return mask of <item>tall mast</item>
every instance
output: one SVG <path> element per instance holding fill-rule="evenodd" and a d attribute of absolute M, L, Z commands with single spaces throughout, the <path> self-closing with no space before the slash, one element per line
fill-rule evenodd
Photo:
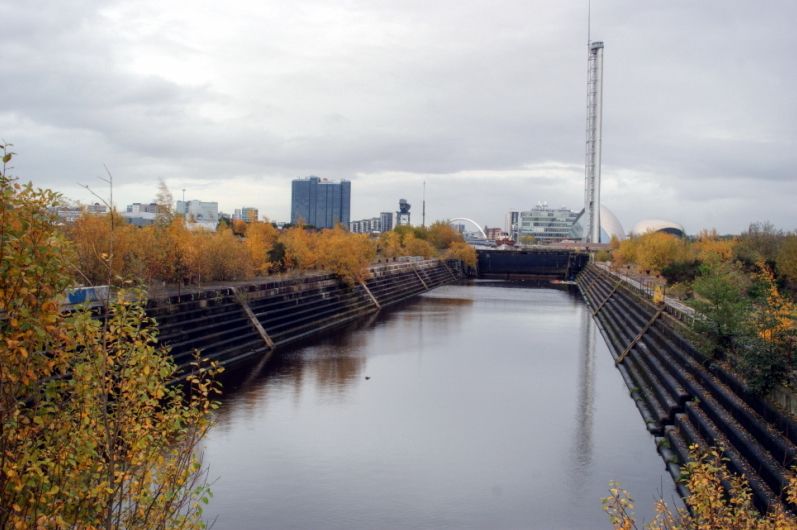
<path fill-rule="evenodd" d="M 602 124 L 603 61 L 603 41 L 588 42 L 587 110 L 586 139 L 584 220 L 585 224 L 584 239 L 585 243 L 600 243 L 600 199 Z"/>
<path fill-rule="evenodd" d="M 424 181 L 423 184 L 423 191 L 422 212 L 422 226 L 425 227 L 426 204 L 426 181 Z"/>

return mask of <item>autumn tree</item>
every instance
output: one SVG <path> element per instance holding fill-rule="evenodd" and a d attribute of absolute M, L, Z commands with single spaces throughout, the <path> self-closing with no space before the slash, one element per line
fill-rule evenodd
<path fill-rule="evenodd" d="M 797 285 L 797 234 L 792 234 L 784 238 L 776 257 L 776 266 L 778 274 L 788 282 L 793 285 Z"/>
<path fill-rule="evenodd" d="M 732 530 L 797 530 L 797 518 L 784 510 L 781 504 L 776 504 L 766 513 L 760 513 L 754 505 L 752 492 L 747 480 L 742 476 L 734 474 L 729 470 L 721 449 L 714 448 L 702 449 L 696 445 L 691 445 L 689 460 L 682 469 L 683 480 L 689 492 L 684 500 L 688 510 L 670 508 L 662 498 L 656 501 L 654 518 L 643 527 L 649 530 L 711 530 L 715 529 Z M 608 497 L 603 500 L 604 507 L 615 530 L 629 530 L 638 528 L 634 513 L 634 504 L 631 496 L 616 483 L 611 483 Z M 792 476 L 785 491 L 788 501 L 794 503 L 797 499 L 797 478 Z"/>
<path fill-rule="evenodd" d="M 249 257 L 255 274 L 264 274 L 268 273 L 270 266 L 269 253 L 277 239 L 278 235 L 277 231 L 271 223 L 258 221 L 250 224 L 247 229 L 244 244 L 249 253 Z"/>
<path fill-rule="evenodd" d="M 195 448 L 208 426 L 215 387 L 202 367 L 191 377 L 189 394 L 167 383 L 175 376 L 175 366 L 166 352 L 156 347 L 157 327 L 145 314 L 140 295 L 122 293 L 108 304 L 104 315 L 95 319 L 88 311 L 62 312 L 60 303 L 65 289 L 72 283 L 74 247 L 55 226 L 50 210 L 58 201 L 57 193 L 20 184 L 7 177 L 5 164 L 12 158 L 6 147 L 2 147 L 4 164 L 0 186 L 0 343 L 0 528 L 197 528 L 202 527 L 200 503 L 207 493 Z"/>
<path fill-rule="evenodd" d="M 691 246 L 697 260 L 704 263 L 721 261 L 726 262 L 731 261 L 736 241 L 733 239 L 723 239 L 719 237 L 715 229 L 710 230 L 703 230 L 698 234 L 697 239 Z"/>
<path fill-rule="evenodd" d="M 334 273 L 349 285 L 366 280 L 368 273 L 368 269 L 376 254 L 376 247 L 365 234 L 353 234 L 346 231 L 339 225 L 332 229 L 323 230 L 318 236 L 317 242 L 318 266 L 324 270 Z"/>
<path fill-rule="evenodd" d="M 209 278 L 222 281 L 246 279 L 251 278 L 254 272 L 252 265 L 250 253 L 244 242 L 228 230 L 212 233 L 201 234 L 206 244 L 201 254 L 201 259 L 207 262 Z"/>
<path fill-rule="evenodd" d="M 639 238 L 632 236 L 630 238 L 620 241 L 612 251 L 612 260 L 614 265 L 619 267 L 631 265 L 637 263 L 637 253 L 639 245 Z"/>
<path fill-rule="evenodd" d="M 379 255 L 385 258 L 394 258 L 402 255 L 403 250 L 401 243 L 401 237 L 399 233 L 393 230 L 381 233 L 377 242 L 377 250 Z"/>
<path fill-rule="evenodd" d="M 428 233 L 426 240 L 438 250 L 443 250 L 447 249 L 457 242 L 463 242 L 463 238 L 461 234 L 452 227 L 448 222 L 442 221 L 437 221 L 428 228 Z"/>
<path fill-rule="evenodd" d="M 285 230 L 281 233 L 279 240 L 285 248 L 285 263 L 288 268 L 304 271 L 310 270 L 316 267 L 318 262 L 317 236 L 315 231 L 309 230 L 300 225 Z"/>
<path fill-rule="evenodd" d="M 248 226 L 246 222 L 241 219 L 233 219 L 231 226 L 232 232 L 237 236 L 241 237 L 245 237 L 247 233 Z"/>
<path fill-rule="evenodd" d="M 761 294 L 754 301 L 751 316 L 751 324 L 755 333 L 748 336 L 738 356 L 738 366 L 742 375 L 754 392 L 765 394 L 776 384 L 782 380 L 791 362 L 792 353 L 797 345 L 797 327 L 795 323 L 797 308 L 793 302 L 779 292 L 774 275 L 763 260 L 759 262 L 759 270 L 756 276 L 756 282 L 760 287 Z"/>
<path fill-rule="evenodd" d="M 466 265 L 470 267 L 476 267 L 477 259 L 477 254 L 474 247 L 462 241 L 453 241 L 448 247 L 445 254 L 446 259 L 454 259 L 461 260 Z"/>
<path fill-rule="evenodd" d="M 419 256 L 428 259 L 436 255 L 436 250 L 428 241 L 418 238 L 412 233 L 406 233 L 402 242 L 403 254 L 410 256 Z"/>
<path fill-rule="evenodd" d="M 664 268 L 673 263 L 683 261 L 687 258 L 687 248 L 686 244 L 682 239 L 670 234 L 662 232 L 651 232 L 638 237 L 636 244 L 636 251 L 635 258 L 637 266 L 642 270 L 656 273 L 660 273 Z"/>
<path fill-rule="evenodd" d="M 762 259 L 769 265 L 775 263 L 783 237 L 783 232 L 767 221 L 765 222 L 751 223 L 747 231 L 741 234 L 734 248 L 734 258 L 742 263 L 750 270 L 754 270 Z"/>
<path fill-rule="evenodd" d="M 158 191 L 154 202 L 157 206 L 156 219 L 157 224 L 167 225 L 172 221 L 175 214 L 174 209 L 174 200 L 171 192 L 162 178 L 160 178 L 158 186 Z"/>
<path fill-rule="evenodd" d="M 66 228 L 67 234 L 72 241 L 78 257 L 73 272 L 78 283 L 90 285 L 118 284 L 122 278 L 145 278 L 148 270 L 147 259 L 150 248 L 139 236 L 137 228 L 128 224 L 117 212 L 99 215 L 84 213 L 70 226 Z"/>

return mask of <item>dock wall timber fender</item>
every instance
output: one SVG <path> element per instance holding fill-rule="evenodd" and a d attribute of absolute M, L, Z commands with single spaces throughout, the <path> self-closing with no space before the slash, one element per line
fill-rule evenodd
<path fill-rule="evenodd" d="M 199 350 L 203 358 L 214 360 L 225 366 L 248 358 L 261 358 L 286 345 L 346 324 L 366 315 L 464 277 L 463 268 L 458 262 L 447 263 L 441 260 L 405 260 L 373 265 L 369 271 L 369 278 L 361 283 L 347 284 L 331 274 L 317 274 L 290 278 L 266 279 L 260 282 L 237 283 L 233 286 L 204 289 L 162 299 L 150 300 L 147 311 L 159 323 L 159 342 L 169 347 L 175 362 L 184 370 L 193 359 L 194 351 Z"/>
<path fill-rule="evenodd" d="M 619 276 L 590 263 L 578 276 L 577 283 L 584 298 L 591 308 L 598 326 L 650 432 L 656 436 L 657 447 L 674 479 L 678 482 L 681 466 L 687 461 L 689 444 L 722 446 L 731 471 L 745 475 L 750 484 L 756 505 L 761 509 L 780 503 L 794 512 L 796 507 L 787 503 L 782 493 L 790 474 L 789 470 L 797 461 L 797 425 L 794 420 L 762 399 L 750 393 L 734 375 L 704 357 L 688 340 L 685 324 L 643 296 Z"/>

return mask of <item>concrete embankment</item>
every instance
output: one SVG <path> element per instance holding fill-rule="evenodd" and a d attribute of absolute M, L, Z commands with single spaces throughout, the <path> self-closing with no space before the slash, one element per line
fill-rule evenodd
<path fill-rule="evenodd" d="M 792 418 L 746 390 L 737 378 L 719 365 L 708 360 L 685 338 L 688 334 L 684 324 L 669 314 L 666 307 L 655 305 L 620 278 L 590 263 L 579 276 L 577 282 L 582 294 L 590 306 L 617 365 L 649 430 L 656 438 L 657 446 L 671 474 L 677 480 L 691 444 L 723 447 L 731 470 L 747 477 L 753 492 L 756 505 L 762 509 L 776 503 L 787 503 L 782 492 L 787 483 L 790 468 L 797 462 L 797 425 Z"/>
<path fill-rule="evenodd" d="M 159 323 L 160 343 L 169 346 L 176 363 L 183 368 L 193 359 L 194 351 L 199 350 L 203 358 L 213 359 L 224 365 L 250 358 L 261 358 L 270 354 L 277 348 L 345 324 L 444 284 L 459 280 L 464 276 L 459 263 L 436 260 L 394 262 L 371 267 L 368 281 L 350 286 L 331 274 L 325 274 L 258 282 L 220 288 L 212 288 L 150 301 L 147 312 Z"/>

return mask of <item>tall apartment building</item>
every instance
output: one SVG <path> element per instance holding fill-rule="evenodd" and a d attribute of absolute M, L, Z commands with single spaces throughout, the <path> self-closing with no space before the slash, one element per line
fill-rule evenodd
<path fill-rule="evenodd" d="M 564 207 L 558 208 L 549 208 L 546 203 L 541 203 L 528 211 L 519 212 L 518 233 L 518 238 L 528 235 L 533 236 L 538 243 L 552 243 L 571 238 L 571 229 L 581 213 Z"/>
<path fill-rule="evenodd" d="M 331 228 L 339 223 L 348 228 L 350 222 L 351 182 L 346 180 L 336 182 L 314 176 L 303 179 L 292 180 L 291 223 L 295 224 L 302 220 L 305 224 L 319 228 Z"/>
<path fill-rule="evenodd" d="M 393 212 L 380 212 L 381 231 L 383 232 L 392 231 L 396 224 L 395 220 L 397 215 Z"/>
<path fill-rule="evenodd" d="M 505 230 L 511 240 L 518 241 L 518 236 L 520 216 L 520 211 L 513 210 L 506 213 L 505 224 Z"/>

